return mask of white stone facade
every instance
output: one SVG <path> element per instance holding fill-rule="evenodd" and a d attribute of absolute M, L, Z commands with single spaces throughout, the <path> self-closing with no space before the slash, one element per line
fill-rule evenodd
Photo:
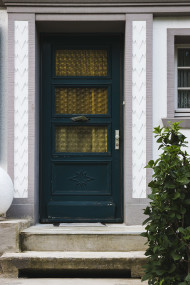
<path fill-rule="evenodd" d="M 39 35 L 39 28 L 35 21 L 36 18 L 40 27 L 40 22 L 47 21 L 63 21 L 70 22 L 74 19 L 81 22 L 90 21 L 91 14 L 93 21 L 103 23 L 112 21 L 124 23 L 127 16 L 127 10 L 118 10 L 121 8 L 115 8 L 115 12 L 111 7 L 103 8 L 97 7 L 92 14 L 89 9 L 84 11 L 76 7 L 68 9 L 68 7 L 59 11 L 55 6 L 52 11 L 42 7 L 39 13 L 36 9 L 30 10 L 29 6 L 24 13 L 22 9 L 22 15 L 29 15 L 29 11 L 33 15 L 32 26 L 29 20 L 19 19 L 18 7 L 14 20 L 14 10 L 10 10 L 11 18 L 14 27 L 12 43 L 14 52 L 13 58 L 14 66 L 9 66 L 9 70 L 13 68 L 14 80 L 12 94 L 14 110 L 14 124 L 12 127 L 13 137 L 8 136 L 7 131 L 10 127 L 7 123 L 10 113 L 8 106 L 11 96 L 7 92 L 9 84 L 8 64 L 9 61 L 7 48 L 8 28 L 8 15 L 6 9 L 0 10 L 1 46 L 0 58 L 1 60 L 1 70 L 0 75 L 1 85 L 0 90 L 1 94 L 0 101 L 1 115 L 0 125 L 1 139 L 0 150 L 1 154 L 0 161 L 0 166 L 6 170 L 9 169 L 8 165 L 13 165 L 12 178 L 14 182 L 15 194 L 14 192 L 15 204 L 18 200 L 23 205 L 24 212 L 28 204 L 32 207 L 33 211 L 37 212 L 39 207 L 38 198 L 33 198 L 39 196 L 36 186 L 39 180 L 39 162 L 33 155 L 33 161 L 31 158 L 33 153 L 36 153 L 36 145 L 40 145 L 37 139 L 33 145 L 30 142 L 30 130 L 34 130 L 33 137 L 39 131 L 39 116 L 36 106 L 31 105 L 31 96 L 38 98 L 40 91 L 39 76 L 40 62 L 39 58 L 35 57 L 40 50 L 38 41 L 32 42 L 29 39 L 31 35 L 31 25 L 35 30 L 32 37 L 36 39 Z M 128 33 L 125 33 L 124 45 L 128 45 L 128 34 L 131 42 L 131 50 L 126 52 L 129 59 L 124 58 L 124 69 L 131 76 L 126 83 L 126 76 L 124 76 L 124 90 L 131 90 L 130 101 L 131 107 L 130 111 L 123 123 L 123 130 L 130 129 L 131 138 L 126 137 L 124 144 L 124 158 L 123 165 L 126 166 L 126 161 L 130 156 L 130 165 L 127 165 L 128 169 L 124 168 L 124 176 L 131 166 L 131 173 L 130 177 L 124 178 L 124 209 L 125 223 L 130 223 L 130 216 L 133 212 L 129 208 L 140 209 L 136 216 L 141 215 L 142 210 L 148 202 L 147 199 L 147 189 L 148 179 L 147 172 L 144 168 L 147 162 L 147 154 L 153 149 L 153 159 L 157 158 L 159 154 L 155 140 L 148 145 L 147 142 L 147 132 L 152 132 L 148 128 L 147 114 L 150 110 L 147 107 L 148 100 L 150 100 L 147 90 L 149 82 L 147 82 L 147 75 L 152 65 L 152 99 L 153 101 L 151 122 L 154 127 L 162 123 L 162 118 L 167 118 L 167 87 L 168 83 L 167 72 L 167 29 L 190 29 L 190 18 L 185 16 L 175 17 L 153 17 L 152 29 L 153 27 L 152 55 L 147 54 L 148 43 L 147 42 L 147 37 L 150 27 L 141 13 L 138 20 L 138 13 L 128 13 L 132 18 Z M 7 158 L 9 152 L 8 145 L 11 138 L 13 142 L 13 153 L 12 158 Z M 190 142 L 190 129 L 184 129 L 184 133 Z M 31 91 L 30 84 L 32 79 L 35 86 Z M 124 101 L 124 113 L 127 108 L 126 105 L 130 102 Z M 31 176 L 29 168 L 33 167 L 33 173 Z M 34 75 L 31 79 L 30 75 L 31 68 Z M 131 60 L 130 72 L 127 65 Z M 34 179 L 32 175 L 35 175 L 35 182 L 30 182 Z M 115 14 L 113 18 L 109 13 Z M 131 87 L 126 89 L 127 84 Z M 190 145 L 188 151 L 190 154 Z M 130 199 L 130 203 L 126 202 Z"/>
<path fill-rule="evenodd" d="M 28 21 L 15 21 L 14 25 L 15 31 L 14 47 L 15 51 L 14 74 L 14 192 L 15 190 L 14 197 L 17 198 L 28 198 L 28 103 L 28 52 Z"/>
<path fill-rule="evenodd" d="M 132 24 L 132 179 L 133 187 L 132 198 L 146 198 L 146 171 L 144 167 L 146 164 L 146 21 L 133 21 Z"/>

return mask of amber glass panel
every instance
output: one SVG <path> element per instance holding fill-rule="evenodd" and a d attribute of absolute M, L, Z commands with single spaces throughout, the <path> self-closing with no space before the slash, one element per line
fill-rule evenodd
<path fill-rule="evenodd" d="M 56 127 L 56 152 L 88 152 L 92 153 L 93 152 L 97 153 L 102 152 L 107 152 L 107 127 L 103 126 L 95 126 L 97 127 L 89 126 L 63 126 L 59 127 Z"/>
<path fill-rule="evenodd" d="M 107 72 L 108 68 L 107 65 L 108 60 L 107 55 L 107 50 L 70 50 L 64 49 L 66 50 L 57 50 L 56 53 L 56 76 L 107 76 Z"/>
<path fill-rule="evenodd" d="M 56 88 L 56 114 L 107 114 L 107 88 Z"/>

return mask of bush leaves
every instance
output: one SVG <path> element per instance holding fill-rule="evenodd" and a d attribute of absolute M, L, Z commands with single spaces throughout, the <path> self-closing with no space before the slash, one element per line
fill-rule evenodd
<path fill-rule="evenodd" d="M 148 216 L 143 224 L 146 225 L 145 232 L 141 235 L 147 238 L 148 249 L 146 250 L 147 262 L 145 266 L 145 274 L 142 280 L 148 280 L 148 285 L 190 285 L 190 274 L 188 274 L 188 265 L 190 262 L 190 190 L 190 162 L 189 155 L 182 148 L 187 145 L 186 138 L 180 131 L 179 123 L 175 123 L 166 128 L 158 127 L 154 129 L 154 133 L 162 153 L 156 161 L 150 160 L 146 167 L 153 169 L 152 181 L 148 185 L 152 190 L 149 196 L 150 201 L 150 205 L 144 210 L 144 214 Z"/>

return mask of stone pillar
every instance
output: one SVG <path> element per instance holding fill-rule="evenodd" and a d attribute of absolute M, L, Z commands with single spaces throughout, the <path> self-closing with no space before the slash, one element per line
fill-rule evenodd
<path fill-rule="evenodd" d="M 142 209 L 148 204 L 147 195 L 148 189 L 147 185 L 150 180 L 151 174 L 149 170 L 144 169 L 147 163 L 152 157 L 152 27 L 153 23 L 152 19 L 152 15 L 140 14 L 126 14 L 125 41 L 125 52 L 124 75 L 124 101 L 125 105 L 124 110 L 124 131 L 125 135 L 124 142 L 124 164 L 125 206 L 126 210 L 125 219 L 125 224 L 141 224 L 144 219 Z"/>

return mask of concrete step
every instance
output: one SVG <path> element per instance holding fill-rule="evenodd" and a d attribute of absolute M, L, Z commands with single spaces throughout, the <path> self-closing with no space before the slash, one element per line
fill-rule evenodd
<path fill-rule="evenodd" d="M 116 226 L 110 225 L 102 226 L 98 224 L 97 226 L 70 226 L 66 225 L 58 227 L 54 227 L 53 225 L 41 225 L 33 226 L 29 228 L 22 231 L 20 235 L 20 239 L 21 251 L 64 251 L 101 252 L 117 252 L 140 251 L 145 251 L 147 247 L 145 244 L 146 239 L 139 235 L 145 230 L 142 226 Z"/>
<path fill-rule="evenodd" d="M 20 251 L 19 244 L 19 235 L 20 231 L 24 230 L 24 229 L 29 227 L 31 223 L 31 221 L 26 219 L 9 219 L 5 218 L 7 219 L 1 219 L 0 222 L 0 255 L 1 255 L 5 252 L 18 252 Z"/>
<path fill-rule="evenodd" d="M 0 263 L 2 268 L 2 277 L 10 277 L 8 278 L 18 277 L 21 272 L 27 271 L 32 272 L 35 276 L 35 271 L 39 271 L 44 272 L 52 271 L 66 273 L 67 271 L 74 272 L 76 277 L 76 272 L 84 272 L 95 271 L 98 275 L 98 272 L 125 271 L 129 271 L 132 278 L 139 278 L 143 275 L 143 271 L 142 267 L 146 261 L 143 251 L 127 252 L 37 252 L 29 251 L 31 252 L 13 253 L 4 253 L 0 259 Z"/>

